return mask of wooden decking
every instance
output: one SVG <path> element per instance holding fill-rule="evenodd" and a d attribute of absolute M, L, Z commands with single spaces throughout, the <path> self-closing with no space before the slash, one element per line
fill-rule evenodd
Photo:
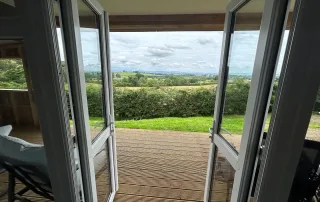
<path fill-rule="evenodd" d="M 161 202 L 203 201 L 204 190 L 210 140 L 207 133 L 194 133 L 163 131 L 158 131 L 127 129 L 116 129 L 117 142 L 119 181 L 120 187 L 115 199 L 116 202 L 144 202 L 148 201 Z M 216 166 L 215 177 L 215 181 L 213 185 L 213 191 L 215 196 L 212 201 L 219 201 L 223 202 L 228 201 L 231 193 L 234 171 L 225 159 L 220 155 Z M 99 201 L 103 201 L 108 191 L 108 172 L 105 159 L 106 153 L 102 152 L 95 158 L 95 162 L 97 185 L 97 189 Z M 40 132 L 36 130 L 14 130 L 11 135 L 36 143 L 42 143 Z M 7 179 L 6 174 L 1 174 L 0 179 L 1 190 L 7 186 Z M 46 201 L 32 193 L 28 193 L 31 201 Z M 239 145 L 240 138 L 233 139 L 235 145 Z M 7 201 L 3 197 L 1 201 Z"/>

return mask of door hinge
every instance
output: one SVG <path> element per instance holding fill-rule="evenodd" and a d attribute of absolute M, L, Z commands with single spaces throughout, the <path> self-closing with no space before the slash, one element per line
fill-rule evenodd
<path fill-rule="evenodd" d="M 115 129 L 115 125 L 113 121 L 112 123 L 111 121 L 110 126 L 111 133 L 114 133 Z"/>
<path fill-rule="evenodd" d="M 257 166 L 254 174 L 253 187 L 251 191 L 251 197 L 254 197 L 255 191 L 255 190 L 257 183 L 259 171 L 261 164 L 262 160 L 261 157 L 263 153 L 263 152 L 265 149 L 265 141 L 267 136 L 267 132 L 264 132 L 263 135 L 262 139 L 261 144 L 258 149 L 257 154 Z"/>
<path fill-rule="evenodd" d="M 110 121 L 110 132 L 113 133 L 115 129 L 115 124 L 113 119 L 112 118 L 111 114 L 109 114 L 109 117 L 108 117 Z"/>
<path fill-rule="evenodd" d="M 209 134 L 210 132 L 209 139 L 210 137 L 212 144 L 214 142 L 213 139 L 214 135 L 214 131 L 213 128 L 210 128 L 209 129 Z M 215 126 L 215 121 L 213 121 L 213 127 Z"/>
<path fill-rule="evenodd" d="M 260 160 L 263 151 L 265 147 L 265 143 L 267 135 L 267 132 L 263 132 L 263 138 L 261 144 L 259 148 L 258 155 Z"/>

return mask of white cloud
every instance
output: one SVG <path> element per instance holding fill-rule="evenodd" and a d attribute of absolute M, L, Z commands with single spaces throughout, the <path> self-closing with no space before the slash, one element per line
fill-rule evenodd
<path fill-rule="evenodd" d="M 166 47 L 149 47 L 147 50 L 148 53 L 147 56 L 162 57 L 166 57 L 171 55 L 175 52 L 170 48 Z"/>
<path fill-rule="evenodd" d="M 132 71 L 136 70 L 141 71 L 172 71 L 191 72 L 218 73 L 221 51 L 223 32 L 216 31 L 214 32 L 110 32 L 111 62 L 113 71 L 121 71 L 123 70 Z M 252 72 L 257 45 L 258 37 L 258 31 L 240 31 L 234 33 L 229 62 L 231 73 L 248 73 Z M 83 58 L 85 66 L 89 64 L 98 64 L 100 60 L 99 56 L 98 37 L 96 30 L 86 29 L 81 31 L 81 39 L 83 50 Z M 59 49 L 62 49 L 61 35 L 58 28 Z M 284 50 L 280 55 L 280 64 L 283 60 Z M 288 34 L 286 33 L 284 38 L 286 39 Z M 60 57 L 63 59 L 63 52 Z M 285 47 L 285 41 L 282 46 Z"/>
<path fill-rule="evenodd" d="M 204 45 L 208 44 L 213 43 L 213 40 L 211 40 L 207 38 L 199 38 L 197 41 L 199 44 Z"/>
<path fill-rule="evenodd" d="M 165 46 L 171 49 L 190 49 L 190 47 L 186 45 L 171 44 L 165 44 Z"/>

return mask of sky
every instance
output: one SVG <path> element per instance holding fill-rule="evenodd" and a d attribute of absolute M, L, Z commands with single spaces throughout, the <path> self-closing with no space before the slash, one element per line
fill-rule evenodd
<path fill-rule="evenodd" d="M 150 72 L 195 73 L 218 74 L 223 36 L 223 31 L 199 32 L 110 32 L 111 65 L 113 72 L 132 71 Z M 231 48 L 229 59 L 230 74 L 241 75 L 248 75 L 252 74 L 258 41 L 259 31 L 235 31 L 232 37 Z M 85 71 L 98 71 L 101 67 L 97 30 L 85 28 L 81 28 L 81 39 L 83 58 Z M 280 55 L 279 64 L 282 64 L 285 47 L 289 31 L 285 31 L 284 38 Z M 62 49 L 61 32 L 58 29 L 58 36 L 60 49 Z M 64 59 L 63 52 L 61 54 L 62 61 Z M 281 68 L 277 68 L 278 75 Z"/>

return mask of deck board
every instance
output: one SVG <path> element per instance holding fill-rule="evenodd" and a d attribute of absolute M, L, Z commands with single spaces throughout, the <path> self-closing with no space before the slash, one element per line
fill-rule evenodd
<path fill-rule="evenodd" d="M 196 133 L 165 131 L 139 130 L 133 129 L 116 129 L 119 178 L 119 189 L 115 198 L 115 202 L 136 202 L 148 202 L 152 201 L 157 202 L 179 202 L 186 201 L 194 202 L 203 201 L 204 188 L 205 182 L 210 140 L 207 133 Z M 97 186 L 97 190 L 99 202 L 104 200 L 110 183 L 108 179 L 109 173 L 103 155 L 95 158 L 95 163 Z M 224 201 L 230 194 L 230 181 L 216 180 L 214 184 L 215 201 Z M 10 134 L 33 143 L 42 143 L 41 134 L 36 130 L 26 130 L 16 129 Z M 34 194 L 28 194 L 30 201 L 46 201 Z M 1 189 L 7 184 L 6 174 L 0 175 Z M 0 202 L 7 200 L 3 197 Z"/>

